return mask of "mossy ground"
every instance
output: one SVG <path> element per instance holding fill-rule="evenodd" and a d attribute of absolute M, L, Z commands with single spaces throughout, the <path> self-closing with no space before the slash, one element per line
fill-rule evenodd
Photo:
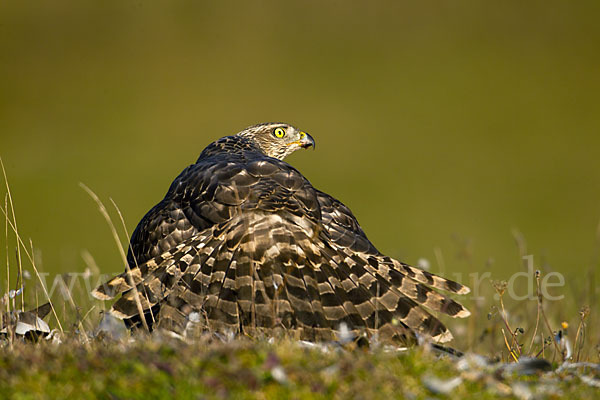
<path fill-rule="evenodd" d="M 60 398 L 98 398 L 131 399 L 166 398 L 190 399 L 213 398 L 267 399 L 278 398 L 314 399 L 321 398 L 427 398 L 439 396 L 452 399 L 475 398 L 481 399 L 505 396 L 520 398 L 539 396 L 546 398 L 593 398 L 600 393 L 588 384 L 582 384 L 582 378 L 572 374 L 540 371 L 530 376 L 502 373 L 496 368 L 469 368 L 448 356 L 441 356 L 422 346 L 401 352 L 337 346 L 310 347 L 285 338 L 271 343 L 265 341 L 237 340 L 226 343 L 218 341 L 199 341 L 189 342 L 156 336 L 118 341 L 98 340 L 83 344 L 79 341 L 67 340 L 60 344 L 50 343 L 29 344 L 18 342 L 4 345 L 0 352 L 0 397 L 17 399 Z M 448 381 L 460 376 L 461 382 L 445 394 L 430 380 Z"/>

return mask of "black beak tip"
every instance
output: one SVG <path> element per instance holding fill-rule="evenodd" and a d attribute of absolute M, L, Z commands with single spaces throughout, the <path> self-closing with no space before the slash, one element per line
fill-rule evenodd
<path fill-rule="evenodd" d="M 312 147 L 314 151 L 315 147 L 315 142 L 313 137 L 307 133 L 304 132 L 305 136 L 304 142 L 301 146 L 305 149 L 309 149 L 307 148 Z"/>

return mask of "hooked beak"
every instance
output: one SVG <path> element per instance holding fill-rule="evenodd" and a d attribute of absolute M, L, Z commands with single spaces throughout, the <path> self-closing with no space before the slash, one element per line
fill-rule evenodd
<path fill-rule="evenodd" d="M 299 141 L 300 147 L 306 149 L 312 146 L 313 150 L 315 149 L 315 142 L 312 136 L 307 133 L 302 131 L 300 134 L 301 137 Z"/>

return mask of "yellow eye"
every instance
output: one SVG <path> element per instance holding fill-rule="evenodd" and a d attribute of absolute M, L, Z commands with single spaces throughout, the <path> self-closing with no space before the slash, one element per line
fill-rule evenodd
<path fill-rule="evenodd" d="M 286 134 L 286 133 L 285 129 L 281 128 L 276 128 L 273 132 L 274 136 L 278 138 L 283 138 Z"/>

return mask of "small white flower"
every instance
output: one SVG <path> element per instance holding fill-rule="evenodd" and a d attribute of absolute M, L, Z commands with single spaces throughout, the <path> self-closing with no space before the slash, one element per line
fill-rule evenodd
<path fill-rule="evenodd" d="M 272 378 L 278 382 L 278 383 L 283 384 L 287 383 L 287 376 L 282 366 L 279 365 L 274 367 L 270 370 Z"/>

